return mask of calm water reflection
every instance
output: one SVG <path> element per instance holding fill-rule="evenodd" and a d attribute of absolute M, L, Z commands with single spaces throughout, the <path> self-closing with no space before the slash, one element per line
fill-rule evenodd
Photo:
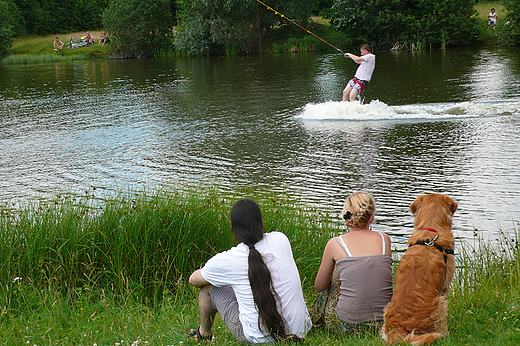
<path fill-rule="evenodd" d="M 55 195 L 60 192 L 78 192 L 94 187 L 106 193 L 127 189 L 139 189 L 186 182 L 204 183 L 217 181 L 228 191 L 246 186 L 295 192 L 306 202 L 339 213 L 345 196 L 356 190 L 364 190 L 374 195 L 378 204 L 376 228 L 388 231 L 401 246 L 413 223 L 408 206 L 417 195 L 429 192 L 446 192 L 460 203 L 455 219 L 455 234 L 470 240 L 476 227 L 492 238 L 500 228 L 511 231 L 520 221 L 520 72 L 520 52 L 516 50 L 492 49 L 451 49 L 447 51 L 378 53 L 376 71 L 362 106 L 337 102 L 345 84 L 355 71 L 355 64 L 337 54 L 270 55 L 227 58 L 221 57 L 167 60 L 156 59 L 132 61 L 93 61 L 0 67 L 0 199 L 16 201 Z"/>

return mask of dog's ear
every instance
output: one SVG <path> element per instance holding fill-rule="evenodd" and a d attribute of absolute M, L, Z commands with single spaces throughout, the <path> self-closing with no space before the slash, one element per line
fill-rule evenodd
<path fill-rule="evenodd" d="M 451 207 L 452 215 L 458 208 L 458 204 L 454 201 L 453 200 Z"/>
<path fill-rule="evenodd" d="M 445 201 L 448 207 L 452 215 L 457 210 L 458 206 L 458 205 L 453 199 L 448 196 L 445 196 Z"/>
<path fill-rule="evenodd" d="M 415 201 L 411 203 L 410 207 L 409 207 L 411 212 L 414 214 L 415 214 L 420 205 L 423 198 L 423 196 L 418 196 Z"/>

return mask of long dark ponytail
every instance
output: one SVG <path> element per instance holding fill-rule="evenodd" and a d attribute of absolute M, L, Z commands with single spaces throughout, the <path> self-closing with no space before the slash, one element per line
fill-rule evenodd
<path fill-rule="evenodd" d="M 270 336 L 277 341 L 283 340 L 287 338 L 284 319 L 277 308 L 278 295 L 274 290 L 271 274 L 262 256 L 253 245 L 263 238 L 263 225 L 261 213 L 259 206 L 252 200 L 248 199 L 244 199 L 237 202 L 233 207 L 231 211 L 231 226 L 237 241 L 245 243 L 249 247 L 248 266 L 249 264 L 248 275 L 254 299 L 259 315 L 259 325 L 261 330 L 267 331 Z"/>

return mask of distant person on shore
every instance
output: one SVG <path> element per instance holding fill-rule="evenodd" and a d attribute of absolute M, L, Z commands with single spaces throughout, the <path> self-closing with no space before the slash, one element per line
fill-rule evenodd
<path fill-rule="evenodd" d="M 315 289 L 320 293 L 310 308 L 313 324 L 317 326 L 323 325 L 329 330 L 338 334 L 350 334 L 363 330 L 377 329 L 383 323 L 383 309 L 391 300 L 393 293 L 392 266 L 390 239 L 388 235 L 382 232 L 370 230 L 370 226 L 373 221 L 376 207 L 374 199 L 369 195 L 363 192 L 356 192 L 347 198 L 342 211 L 341 217 L 348 228 L 348 232 L 330 239 L 325 247 L 321 263 L 315 281 Z"/>
<path fill-rule="evenodd" d="M 108 38 L 108 33 L 106 31 L 102 31 L 104 32 L 100 35 L 100 37 L 98 45 L 103 45 L 110 40 Z"/>
<path fill-rule="evenodd" d="M 491 26 L 494 30 L 497 22 L 498 14 L 495 12 L 495 8 L 492 8 L 490 13 L 488 15 L 488 23 L 487 21 L 488 26 L 488 30 L 489 30 Z"/>
<path fill-rule="evenodd" d="M 371 53 L 369 46 L 364 45 L 360 48 L 361 56 L 357 56 L 353 54 L 349 53 L 345 53 L 345 57 L 350 58 L 356 63 L 360 64 L 356 71 L 354 78 L 349 81 L 347 85 L 343 91 L 342 101 L 355 101 L 356 97 L 362 94 L 368 85 L 375 67 L 375 55 Z"/>
<path fill-rule="evenodd" d="M 280 232 L 264 233 L 262 215 L 257 203 L 249 199 L 243 199 L 235 203 L 231 210 L 230 220 L 235 239 L 239 244 L 226 251 L 218 253 L 207 261 L 203 268 L 194 271 L 189 278 L 189 283 L 200 289 L 198 299 L 200 326 L 189 331 L 188 337 L 199 341 L 212 341 L 212 326 L 217 311 L 236 339 L 247 344 L 270 343 L 277 341 L 297 341 L 303 339 L 312 325 L 303 295 L 299 273 L 293 257 L 291 246 L 286 235 Z"/>
<path fill-rule="evenodd" d="M 53 42 L 53 46 L 55 51 L 57 51 L 63 49 L 64 44 L 63 42 L 59 40 L 58 36 L 56 36 L 55 40 Z"/>
<path fill-rule="evenodd" d="M 84 38 L 84 42 L 93 43 L 93 37 L 90 33 L 90 32 L 87 31 L 87 32 Z"/>

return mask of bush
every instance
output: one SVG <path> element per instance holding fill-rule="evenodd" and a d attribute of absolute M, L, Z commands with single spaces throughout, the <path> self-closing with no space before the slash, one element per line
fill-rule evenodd
<path fill-rule="evenodd" d="M 499 34 L 502 40 L 505 44 L 512 45 L 520 45 L 520 0 L 504 0 L 503 3 L 507 11 L 504 22 L 500 27 Z"/>
<path fill-rule="evenodd" d="M 48 0 L 44 1 L 38 0 L 3 0 L 10 2 L 10 10 L 16 17 L 15 36 L 30 35 L 39 35 L 63 33 L 82 30 L 89 30 L 93 28 L 98 28 L 101 24 L 101 14 L 106 7 L 108 0 Z"/>
<path fill-rule="evenodd" d="M 167 45 L 173 33 L 173 18 L 171 12 L 171 5 L 169 0 L 113 0 L 107 9 L 103 14 L 103 23 L 111 39 L 113 52 L 117 57 L 130 58 L 135 58 L 152 56 L 157 49 L 160 49 Z"/>
<path fill-rule="evenodd" d="M 271 33 L 281 27 L 292 25 L 288 20 L 254 0 L 182 0 L 178 1 L 179 33 L 176 39 L 176 47 L 189 54 L 207 54 L 214 55 L 226 53 L 230 54 L 235 53 L 248 54 L 261 52 L 271 43 Z M 317 4 L 317 0 L 306 1 L 294 0 L 285 0 L 283 1 L 270 1 L 269 5 L 283 13 L 293 20 L 307 21 L 307 19 Z"/>
<path fill-rule="evenodd" d="M 331 16 L 332 22 L 336 29 L 346 33 L 350 37 L 357 39 L 358 43 L 370 43 L 380 48 L 389 48 L 397 44 L 406 47 L 416 47 L 458 45 L 469 44 L 478 39 L 478 30 L 476 20 L 473 16 L 475 11 L 473 6 L 474 2 L 470 0 L 444 0 L 440 1 L 426 0 L 422 1 L 416 0 L 403 2 L 396 0 L 372 0 L 362 1 L 336 0 L 333 7 Z"/>
<path fill-rule="evenodd" d="M 14 23 L 14 19 L 11 14 L 12 12 L 8 10 L 9 5 L 6 1 L 0 0 L 0 57 L 4 55 L 11 46 L 13 41 L 14 30 L 13 32 Z"/>

